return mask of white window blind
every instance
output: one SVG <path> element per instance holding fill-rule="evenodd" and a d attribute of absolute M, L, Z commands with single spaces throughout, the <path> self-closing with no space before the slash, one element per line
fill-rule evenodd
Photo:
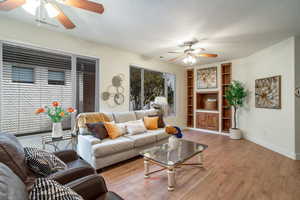
<path fill-rule="evenodd" d="M 2 91 L 0 95 L 1 106 L 0 111 L 0 131 L 12 133 L 16 135 L 50 131 L 51 129 L 51 122 L 46 115 L 35 115 L 34 112 L 39 107 L 51 104 L 52 101 L 58 101 L 62 103 L 63 107 L 68 107 L 72 106 L 71 61 L 71 57 L 54 53 L 5 44 L 3 46 L 3 71 L 1 83 Z M 71 128 L 70 118 L 63 121 L 63 128 Z M 64 81 L 64 85 L 48 84 L 48 79 L 55 81 Z M 63 73 L 47 73 L 50 71 L 57 71 L 52 69 L 63 70 Z M 28 82 L 32 82 L 32 84 L 28 84 Z"/>

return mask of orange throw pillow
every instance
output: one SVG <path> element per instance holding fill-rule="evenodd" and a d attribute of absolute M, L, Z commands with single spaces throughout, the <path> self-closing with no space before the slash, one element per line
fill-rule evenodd
<path fill-rule="evenodd" d="M 149 130 L 153 130 L 158 129 L 158 121 L 159 117 L 144 117 L 144 121 L 145 127 Z"/>
<path fill-rule="evenodd" d="M 104 122 L 104 125 L 110 138 L 113 139 L 120 137 L 122 134 L 122 133 L 119 127 L 115 124 L 114 123 Z"/>

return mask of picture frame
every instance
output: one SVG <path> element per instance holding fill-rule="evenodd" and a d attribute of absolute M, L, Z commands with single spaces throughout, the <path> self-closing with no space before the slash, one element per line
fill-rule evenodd
<path fill-rule="evenodd" d="M 216 89 L 218 86 L 217 71 L 217 67 L 208 67 L 210 68 L 206 68 L 198 69 L 197 72 L 197 89 Z"/>
<path fill-rule="evenodd" d="M 281 77 L 279 74 L 278 76 L 274 76 L 255 80 L 255 106 L 256 108 L 277 109 L 281 109 Z"/>

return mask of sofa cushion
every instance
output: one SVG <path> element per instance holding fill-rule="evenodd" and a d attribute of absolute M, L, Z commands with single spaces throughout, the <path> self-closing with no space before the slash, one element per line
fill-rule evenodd
<path fill-rule="evenodd" d="M 143 119 L 146 115 L 146 112 L 143 110 L 137 110 L 139 111 L 135 111 L 136 116 L 137 120 Z"/>
<path fill-rule="evenodd" d="M 109 112 L 103 112 L 104 116 L 105 114 L 106 116 L 107 117 L 109 121 L 114 121 L 113 113 Z"/>
<path fill-rule="evenodd" d="M 132 111 L 128 112 L 118 112 L 114 113 L 114 118 L 116 123 L 122 123 L 130 121 L 134 121 L 136 120 L 136 116 L 134 112 Z"/>
<path fill-rule="evenodd" d="M 153 134 L 156 135 L 157 142 L 158 141 L 165 139 L 169 137 L 169 133 L 168 135 L 165 131 L 166 130 L 162 128 L 160 129 L 152 130 L 148 130 L 148 132 Z"/>
<path fill-rule="evenodd" d="M 6 165 L 17 175 L 23 180 L 21 181 L 26 181 L 27 177 L 27 168 L 25 159 L 24 150 L 22 146 L 14 135 L 5 133 L 0 133 L 0 162 L 4 163 Z"/>
<path fill-rule="evenodd" d="M 153 143 L 155 143 L 157 139 L 156 140 L 156 135 L 152 133 L 147 131 L 146 133 L 143 133 L 135 135 L 128 135 L 124 136 L 127 137 L 133 141 L 134 141 L 134 147 L 138 147 Z"/>
<path fill-rule="evenodd" d="M 95 157 L 102 157 L 117 153 L 123 151 L 124 151 L 135 148 L 134 147 L 134 141 L 126 137 L 122 136 L 115 139 L 113 139 L 107 138 L 101 141 L 101 143 L 93 145 L 92 147 L 93 151 Z"/>
<path fill-rule="evenodd" d="M 156 115 L 158 114 L 158 110 L 154 109 L 148 109 L 150 110 L 145 110 L 145 116 Z"/>
<path fill-rule="evenodd" d="M 7 166 L 2 163 L 0 163 L 0 199 L 3 200 L 26 200 L 28 199 L 28 195 L 25 184 L 22 182 L 20 178 L 11 171 Z"/>

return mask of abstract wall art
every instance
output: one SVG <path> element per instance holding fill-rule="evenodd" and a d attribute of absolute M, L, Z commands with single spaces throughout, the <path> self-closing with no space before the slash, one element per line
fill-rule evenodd
<path fill-rule="evenodd" d="M 255 104 L 256 108 L 263 108 L 276 109 L 280 109 L 281 107 L 281 76 L 273 76 L 275 77 L 271 77 L 259 79 L 258 78 L 255 82 Z"/>
<path fill-rule="evenodd" d="M 209 67 L 211 68 L 199 69 L 197 71 L 197 89 L 206 89 L 217 88 L 217 67 Z"/>

